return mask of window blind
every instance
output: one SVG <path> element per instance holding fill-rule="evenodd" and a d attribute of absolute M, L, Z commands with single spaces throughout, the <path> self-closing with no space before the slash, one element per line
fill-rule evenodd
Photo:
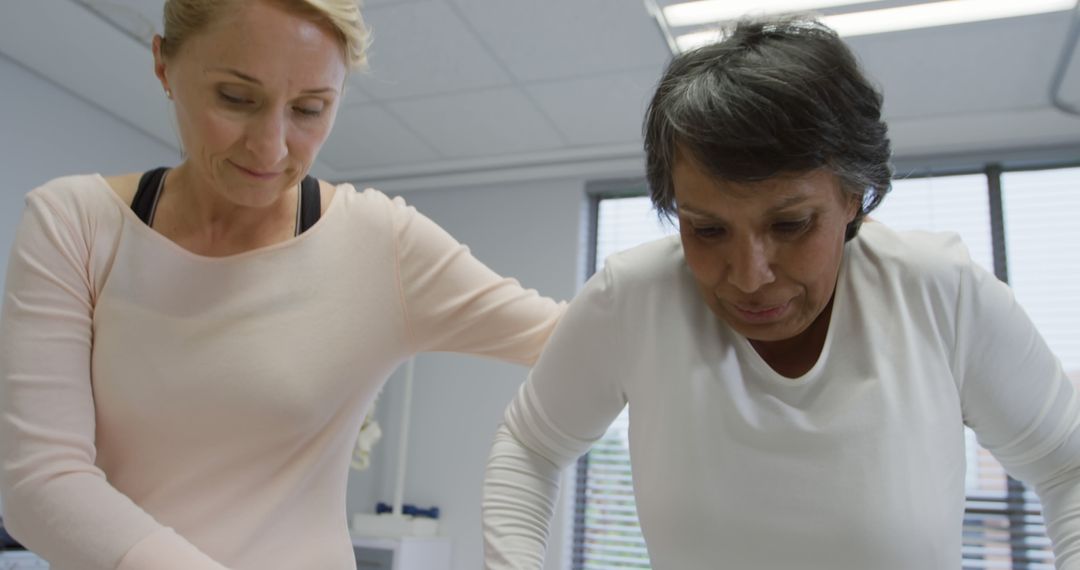
<path fill-rule="evenodd" d="M 575 539 L 573 560 L 575 570 L 650 569 L 650 563 L 639 525 L 633 493 L 628 445 L 628 416 L 625 408 L 589 453 L 580 460 L 574 535 Z M 647 196 L 601 199 L 598 208 L 596 234 L 596 265 L 590 272 L 601 270 L 608 255 L 678 232 L 676 224 L 658 219 Z"/>
<path fill-rule="evenodd" d="M 1080 295 L 1073 284 L 1080 280 L 1080 251 L 1060 247 L 1064 244 L 1080 244 L 1080 225 L 1074 222 L 1080 211 L 1080 169 L 1058 169 L 1049 171 L 1006 173 L 1001 180 L 1005 229 L 1010 275 L 1016 294 L 1076 382 L 1080 382 Z M 1008 478 L 998 462 L 976 443 L 974 433 L 967 429 L 966 481 L 967 500 L 963 532 L 963 569 L 1053 570 L 1053 561 L 1037 498 L 1017 481 Z M 578 465 L 574 570 L 645 569 L 651 568 L 634 506 L 627 437 L 627 418 L 625 409 L 602 438 Z M 952 231 L 960 234 L 974 261 L 993 272 L 994 247 L 988 178 L 982 174 L 896 180 L 893 191 L 870 217 L 898 230 Z M 658 219 L 647 196 L 600 198 L 597 211 L 595 271 L 601 269 L 607 255 L 677 232 L 677 225 Z"/>
<path fill-rule="evenodd" d="M 1010 282 L 1018 299 L 1047 341 L 1074 382 L 1080 382 L 1080 289 L 1077 285 L 1080 280 L 1080 168 L 1003 173 L 1002 188 Z"/>

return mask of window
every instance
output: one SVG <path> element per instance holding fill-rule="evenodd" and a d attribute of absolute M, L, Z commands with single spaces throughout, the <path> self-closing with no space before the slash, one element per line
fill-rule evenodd
<path fill-rule="evenodd" d="M 1080 383 L 1080 289 L 1077 285 L 1080 280 L 1080 168 L 1003 173 L 1002 177 L 1003 207 L 1010 282 L 1019 300 L 1059 358 L 1074 383 Z"/>
<path fill-rule="evenodd" d="M 899 231 L 912 230 L 949 231 L 958 233 L 971 253 L 972 259 L 993 273 L 994 267 L 990 210 L 987 195 L 987 180 L 985 175 L 975 174 L 944 177 L 933 177 L 895 180 L 891 191 L 871 217 Z"/>
<path fill-rule="evenodd" d="M 650 569 L 649 559 L 639 525 L 634 501 L 627 444 L 628 416 L 625 408 L 604 435 L 578 463 L 578 485 L 574 537 L 573 566 L 575 570 L 628 569 Z M 677 225 L 660 220 L 652 208 L 651 201 L 646 195 L 620 198 L 600 199 L 597 212 L 595 266 L 588 269 L 590 274 L 601 269 L 607 256 L 630 247 L 676 233 Z"/>
<path fill-rule="evenodd" d="M 1074 284 L 1080 280 L 1080 194 L 1080 167 L 1008 172 L 990 166 L 985 173 L 895 180 L 893 192 L 870 217 L 899 230 L 953 231 L 961 235 L 974 260 L 1007 280 L 1074 382 L 1080 385 L 1080 290 Z M 1008 477 L 996 460 L 976 443 L 973 433 L 968 429 L 966 486 L 968 498 L 963 530 L 963 568 L 1052 570 L 1054 564 L 1036 496 L 1020 483 Z M 578 462 L 573 564 L 574 570 L 649 569 L 650 565 L 634 507 L 627 440 L 627 418 L 625 410 L 591 451 Z M 676 225 L 659 220 L 641 186 L 634 185 L 640 194 L 633 196 L 596 194 L 594 273 L 608 255 L 678 231 Z"/>

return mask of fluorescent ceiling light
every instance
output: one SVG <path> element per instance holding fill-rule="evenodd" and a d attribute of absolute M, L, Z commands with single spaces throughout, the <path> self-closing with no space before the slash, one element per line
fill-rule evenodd
<path fill-rule="evenodd" d="M 821 22 L 833 29 L 841 36 L 848 37 L 1008 18 L 1070 10 L 1075 7 L 1076 0 L 945 0 L 902 7 L 834 15 L 822 17 Z M 718 27 L 704 30 L 680 35 L 674 39 L 678 48 L 682 52 L 721 40 L 722 32 Z M 728 19 L 739 18 L 741 14 Z"/>
<path fill-rule="evenodd" d="M 718 42 L 722 39 L 722 31 L 718 29 L 711 29 L 703 31 L 683 34 L 675 38 L 676 44 L 680 53 L 684 53 L 705 45 Z"/>
<path fill-rule="evenodd" d="M 667 6 L 662 10 L 668 25 L 672 27 L 692 26 L 736 19 L 750 15 L 771 15 L 784 13 L 801 12 L 846 5 L 875 3 L 882 0 L 766 0 L 748 1 L 718 0 L 700 0 Z"/>
<path fill-rule="evenodd" d="M 846 37 L 958 24 L 1070 10 L 1075 6 L 1076 0 L 949 0 L 902 7 L 822 17 L 822 22 Z"/>

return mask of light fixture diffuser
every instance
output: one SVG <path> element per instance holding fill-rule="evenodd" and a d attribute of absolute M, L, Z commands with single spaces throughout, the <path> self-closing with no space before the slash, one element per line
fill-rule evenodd
<path fill-rule="evenodd" d="M 663 10 L 664 16 L 669 26 L 674 27 L 694 26 L 731 20 L 750 15 L 768 15 L 816 10 L 826 8 L 855 4 L 872 4 L 882 0 L 765 0 L 749 1 L 727 0 L 698 0 L 666 6 Z"/>
<path fill-rule="evenodd" d="M 941 0 L 900 7 L 823 16 L 820 20 L 843 37 L 849 37 L 992 20 L 1072 10 L 1077 0 Z M 663 8 L 670 27 L 677 27 L 671 20 L 672 15 L 680 22 L 712 23 L 714 26 L 679 35 L 673 39 L 678 51 L 683 52 L 723 39 L 720 24 L 748 15 L 775 14 L 850 4 L 867 4 L 866 0 L 773 0 L 748 3 L 713 0 L 700 1 L 673 5 Z M 710 21 L 695 19 L 708 10 L 720 16 Z"/>
<path fill-rule="evenodd" d="M 822 17 L 822 22 L 835 30 L 839 35 L 847 37 L 959 24 L 1032 15 L 1069 10 L 1075 6 L 1075 0 L 948 0 L 901 7 Z"/>

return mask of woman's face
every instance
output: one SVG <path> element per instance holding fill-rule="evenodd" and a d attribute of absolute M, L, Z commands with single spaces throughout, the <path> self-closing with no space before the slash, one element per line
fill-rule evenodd
<path fill-rule="evenodd" d="M 154 50 L 156 69 L 166 91 L 171 91 L 186 160 L 200 183 L 236 206 L 261 207 L 271 204 L 306 175 L 333 125 L 347 70 L 342 45 L 333 30 L 283 10 L 272 3 L 243 1 L 207 29 L 187 39 L 179 51 L 168 58 L 162 57 L 159 40 L 155 39 Z"/>
<path fill-rule="evenodd" d="M 675 164 L 673 179 L 682 242 L 687 262 L 708 307 L 737 332 L 754 341 L 771 342 L 795 339 L 809 328 L 832 298 L 842 257 L 846 225 L 856 216 L 858 203 L 841 190 L 837 176 L 823 169 L 793 176 L 776 177 L 761 182 L 737 183 L 718 180 L 693 161 L 681 158 Z"/>

